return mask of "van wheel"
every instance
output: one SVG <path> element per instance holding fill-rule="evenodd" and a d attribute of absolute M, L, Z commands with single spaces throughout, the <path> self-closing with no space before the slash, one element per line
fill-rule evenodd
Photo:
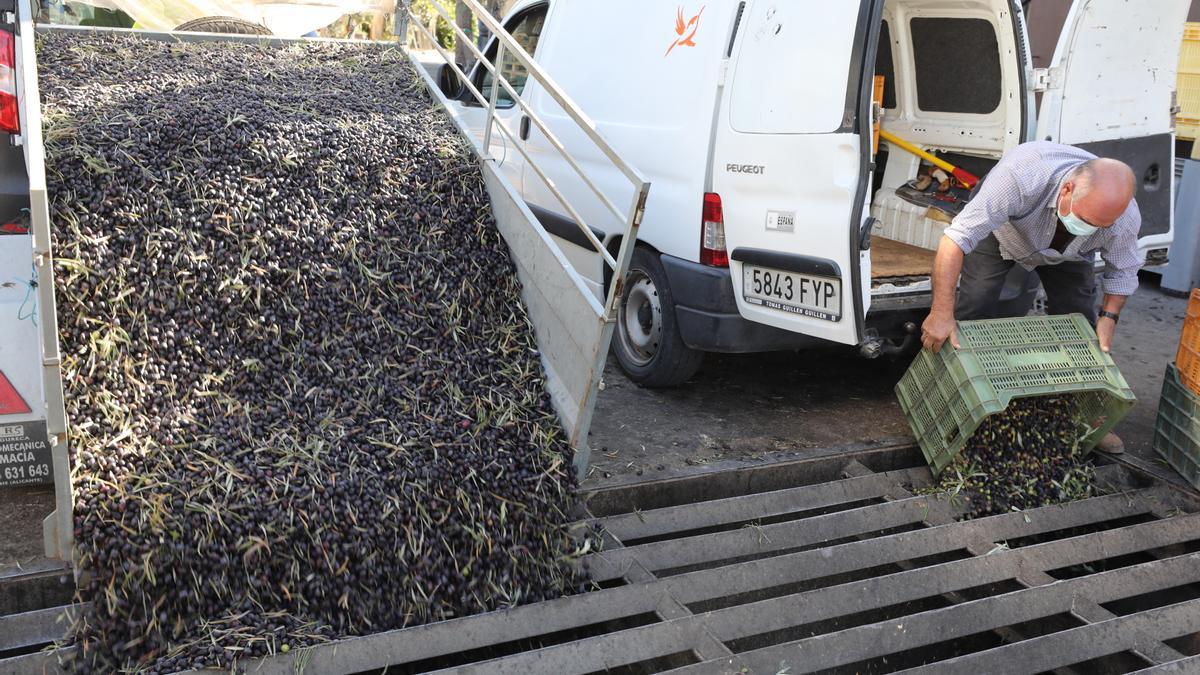
<path fill-rule="evenodd" d="M 675 308 L 664 269 L 656 252 L 640 247 L 634 251 L 618 307 L 616 334 L 614 347 L 618 361 L 631 380 L 645 387 L 669 387 L 682 384 L 697 372 L 703 360 L 703 352 L 691 349 L 681 340 L 676 321 Z"/>

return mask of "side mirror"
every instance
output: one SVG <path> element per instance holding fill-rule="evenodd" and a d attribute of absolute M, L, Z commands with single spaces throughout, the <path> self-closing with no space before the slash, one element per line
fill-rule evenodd
<path fill-rule="evenodd" d="M 458 99 L 462 94 L 464 87 L 462 80 L 449 64 L 443 64 L 437 69 L 436 81 L 439 89 L 447 99 L 452 100 Z"/>

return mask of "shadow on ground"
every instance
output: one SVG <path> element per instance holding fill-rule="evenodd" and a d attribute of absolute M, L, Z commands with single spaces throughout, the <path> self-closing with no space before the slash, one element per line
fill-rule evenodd
<path fill-rule="evenodd" d="M 626 378 L 611 358 L 605 374 L 605 388 L 599 397 L 590 438 L 593 459 L 589 479 L 603 483 L 618 477 L 670 475 L 682 469 L 729 461 L 754 462 L 802 456 L 806 449 L 894 439 L 908 434 L 907 425 L 891 391 L 905 364 L 862 360 L 853 349 L 836 348 L 816 351 L 742 355 L 709 355 L 701 372 L 683 387 L 667 390 L 642 389 Z"/>

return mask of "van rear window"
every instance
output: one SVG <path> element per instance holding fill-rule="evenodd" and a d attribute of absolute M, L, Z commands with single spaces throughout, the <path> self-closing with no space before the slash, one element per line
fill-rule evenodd
<path fill-rule="evenodd" d="M 918 107 L 922 111 L 951 113 L 990 114 L 998 108 L 1002 99 L 1002 81 L 998 39 L 993 24 L 985 19 L 917 17 L 910 22 L 914 60 Z"/>
<path fill-rule="evenodd" d="M 895 79 L 895 73 L 892 48 L 892 40 L 889 22 L 883 21 L 881 28 L 877 50 L 875 75 L 885 77 L 885 83 L 882 106 L 887 110 L 895 109 L 897 105 Z"/>
<path fill-rule="evenodd" d="M 853 115 L 861 71 L 851 73 L 854 58 L 862 49 L 855 41 L 862 0 L 790 0 L 786 2 L 754 3 L 746 12 L 738 39 L 738 62 L 732 80 L 730 121 L 734 129 L 743 133 L 765 133 L 784 134 L 831 133 L 839 130 Z M 851 77 L 856 88 L 847 94 Z"/>

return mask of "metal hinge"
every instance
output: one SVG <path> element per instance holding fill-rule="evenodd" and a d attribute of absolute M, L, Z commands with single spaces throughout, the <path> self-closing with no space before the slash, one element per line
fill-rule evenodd
<path fill-rule="evenodd" d="M 726 84 L 729 61 L 728 58 L 721 61 L 719 68 L 718 79 L 717 86 L 722 87 Z"/>
<path fill-rule="evenodd" d="M 1035 68 L 1032 72 L 1032 77 L 1031 79 L 1033 91 L 1038 92 L 1043 92 L 1048 90 L 1061 88 L 1063 68 Z"/>

